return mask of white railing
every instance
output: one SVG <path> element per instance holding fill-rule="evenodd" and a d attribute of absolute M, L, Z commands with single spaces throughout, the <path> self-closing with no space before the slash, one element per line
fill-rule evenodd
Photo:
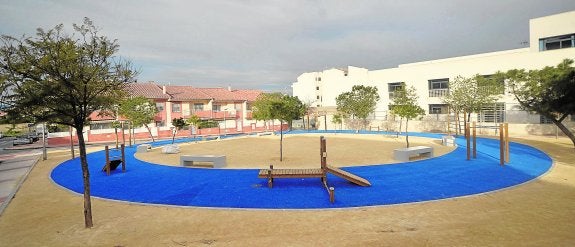
<path fill-rule="evenodd" d="M 449 89 L 430 89 L 429 92 L 429 97 L 442 97 L 447 95 L 449 91 Z"/>

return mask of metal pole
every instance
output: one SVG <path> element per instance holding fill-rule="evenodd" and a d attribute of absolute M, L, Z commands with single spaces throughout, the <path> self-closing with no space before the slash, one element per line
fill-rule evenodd
<path fill-rule="evenodd" d="M 46 143 L 46 139 L 45 134 L 47 134 L 46 129 L 46 124 L 44 121 L 42 131 L 43 152 L 43 160 L 47 160 L 47 154 Z"/>

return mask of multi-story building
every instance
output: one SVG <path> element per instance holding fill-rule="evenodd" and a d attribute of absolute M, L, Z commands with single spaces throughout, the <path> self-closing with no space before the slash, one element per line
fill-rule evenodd
<path fill-rule="evenodd" d="M 426 110 L 427 116 L 420 123 L 413 126 L 414 130 L 431 131 L 444 131 L 443 125 L 432 124 L 433 120 L 446 119 L 447 107 L 443 100 L 449 89 L 449 82 L 453 80 L 458 76 L 471 77 L 478 75 L 489 76 L 499 71 L 506 71 L 512 69 L 540 69 L 546 66 L 555 66 L 565 59 L 575 59 L 575 11 L 563 13 L 530 20 L 530 47 L 524 48 L 442 59 L 405 64 L 393 68 L 370 71 L 366 69 L 349 66 L 345 69 L 330 69 L 319 72 L 311 72 L 300 75 L 292 86 L 294 95 L 299 97 L 303 101 L 317 107 L 318 111 L 333 112 L 336 106 L 336 97 L 343 92 L 351 91 L 352 86 L 360 84 L 377 87 L 381 98 L 371 122 L 383 127 L 385 121 L 389 121 L 389 108 L 394 90 L 403 85 L 415 87 L 419 98 L 419 105 Z M 485 108 L 482 112 L 473 116 L 473 120 L 486 123 L 501 122 L 505 121 L 515 125 L 512 131 L 523 134 L 528 133 L 555 133 L 556 128 L 547 124 L 551 122 L 541 116 L 520 110 L 518 104 L 509 89 L 502 91 L 496 104 Z M 571 117 L 568 121 L 572 123 L 575 119 Z"/>

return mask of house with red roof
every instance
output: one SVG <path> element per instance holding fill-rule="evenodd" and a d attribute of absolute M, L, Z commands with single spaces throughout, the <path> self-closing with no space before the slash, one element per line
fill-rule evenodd
<path fill-rule="evenodd" d="M 225 88 L 200 88 L 191 86 L 169 85 L 159 85 L 153 82 L 148 82 L 144 83 L 131 83 L 128 89 L 132 96 L 142 96 L 154 101 L 159 111 L 154 120 L 153 124 L 157 127 L 172 127 L 171 123 L 172 119 L 180 117 L 186 119 L 194 115 L 198 116 L 203 120 L 214 120 L 219 122 L 221 128 L 234 128 L 238 131 L 242 131 L 244 127 L 256 123 L 252 120 L 251 105 L 262 92 L 258 90 L 236 89 L 232 90 L 231 87 Z"/>

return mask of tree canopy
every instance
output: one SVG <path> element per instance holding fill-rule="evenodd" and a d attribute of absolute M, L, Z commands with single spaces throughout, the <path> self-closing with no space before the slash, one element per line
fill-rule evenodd
<path fill-rule="evenodd" d="M 515 69 L 502 73 L 508 81 L 510 89 L 523 109 L 540 114 L 551 120 L 564 134 L 568 136 L 575 146 L 575 135 L 561 122 L 571 114 L 575 114 L 575 69 L 573 66 L 573 60 L 569 59 L 565 59 L 556 66 L 552 67 L 548 66 L 538 70 L 532 70 L 528 71 Z"/>
<path fill-rule="evenodd" d="M 172 125 L 174 126 L 174 130 L 172 132 L 172 144 L 174 143 L 176 132 L 184 128 L 187 124 L 185 120 L 184 119 L 180 117 L 181 118 L 176 118 L 172 119 Z"/>
<path fill-rule="evenodd" d="M 336 100 L 337 110 L 343 113 L 348 116 L 356 117 L 362 120 L 363 127 L 367 126 L 367 119 L 370 114 L 374 112 L 378 101 L 380 100 L 377 87 L 368 86 L 360 85 L 354 85 L 351 92 L 345 92 L 337 96 Z"/>
<path fill-rule="evenodd" d="M 264 94 L 260 94 L 254 103 L 253 108 L 253 117 L 258 120 L 263 120 L 278 119 L 282 123 L 286 122 L 290 127 L 293 120 L 299 119 L 305 114 L 307 109 L 305 105 L 295 96 L 283 95 L 279 93 Z M 280 161 L 283 161 L 283 128 L 280 127 Z"/>
<path fill-rule="evenodd" d="M 496 75 L 487 77 L 488 76 L 476 75 L 470 78 L 458 76 L 452 81 L 449 82 L 449 92 L 442 100 L 454 110 L 456 114 L 462 113 L 467 115 L 463 118 L 465 124 L 471 113 L 479 113 L 484 106 L 494 104 L 497 100 L 499 95 L 504 92 L 504 88 L 503 77 L 497 73 Z"/>
<path fill-rule="evenodd" d="M 133 126 L 145 126 L 148 131 L 151 138 L 153 142 L 155 141 L 148 124 L 153 122 L 154 118 L 158 111 L 153 101 L 142 96 L 126 98 L 119 103 L 119 114 L 127 118 L 132 122 Z"/>
<path fill-rule="evenodd" d="M 99 31 L 87 17 L 81 25 L 73 24 L 73 35 L 65 33 L 62 23 L 49 30 L 38 28 L 35 37 L 24 36 L 20 38 L 3 35 L 0 39 L 0 83 L 2 90 L 1 104 L 10 115 L 33 118 L 37 121 L 43 121 L 71 126 L 76 129 L 79 144 L 82 173 L 84 184 L 84 209 L 85 227 L 93 227 L 91 208 L 89 175 L 83 130 L 88 121 L 88 115 L 98 110 L 112 109 L 125 94 L 125 88 L 137 73 L 131 67 L 130 63 L 116 56 L 119 46 L 116 40 L 111 40 L 99 34 Z"/>
<path fill-rule="evenodd" d="M 409 143 L 408 124 L 409 120 L 413 119 L 417 117 L 425 114 L 425 111 L 419 106 L 418 101 L 418 97 L 416 93 L 416 89 L 412 86 L 408 88 L 404 87 L 397 89 L 394 93 L 394 97 L 392 98 L 392 102 L 391 109 L 393 113 L 401 117 L 406 119 L 406 146 L 409 147 Z"/>

